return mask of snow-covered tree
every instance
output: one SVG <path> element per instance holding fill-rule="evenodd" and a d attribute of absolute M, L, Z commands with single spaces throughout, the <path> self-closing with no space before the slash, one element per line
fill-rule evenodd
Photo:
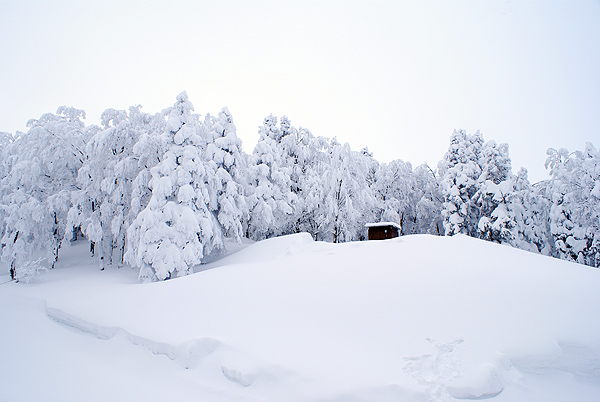
<path fill-rule="evenodd" d="M 376 180 L 376 173 L 381 169 L 381 164 L 374 158 L 373 153 L 369 151 L 368 147 L 363 147 L 360 152 L 366 159 L 367 163 L 367 172 L 365 180 L 366 180 L 368 186 L 371 187 L 373 186 Z"/>
<path fill-rule="evenodd" d="M 9 186 L 3 187 L 7 180 L 6 178 L 10 173 L 13 155 L 11 155 L 11 145 L 14 141 L 14 137 L 12 134 L 5 132 L 0 132 L 0 204 L 5 194 L 13 190 Z M 2 239 L 5 233 L 5 228 L 6 226 L 4 216 L 4 209 L 0 207 L 0 239 Z"/>
<path fill-rule="evenodd" d="M 444 219 L 445 235 L 452 235 L 461 233 L 476 237 L 480 215 L 479 210 L 473 199 L 478 190 L 479 178 L 481 174 L 481 167 L 479 163 L 480 154 L 484 143 L 483 138 L 479 132 L 472 135 L 467 134 L 463 129 L 452 134 L 449 148 L 439 166 L 439 170 L 441 177 L 441 191 L 444 198 L 442 213 Z"/>
<path fill-rule="evenodd" d="M 248 237 L 258 240 L 283 234 L 292 226 L 298 196 L 292 191 L 291 171 L 282 146 L 282 137 L 289 133 L 286 126 L 287 119 L 284 119 L 283 130 L 277 127 L 277 118 L 271 115 L 264 119 L 263 124 L 259 129 L 259 140 L 250 159 L 247 173 L 249 217 L 245 227 Z"/>
<path fill-rule="evenodd" d="M 551 181 L 551 193 L 552 205 L 550 214 L 551 230 L 557 256 L 563 259 L 569 260 L 596 267 L 600 267 L 600 154 L 591 143 L 586 143 L 585 150 L 570 153 L 564 148 L 557 150 L 549 149 L 546 166 L 550 167 Z"/>
<path fill-rule="evenodd" d="M 400 223 L 402 230 L 402 235 L 422 233 L 439 235 L 443 233 L 443 223 L 441 215 L 442 197 L 440 193 L 438 182 L 434 172 L 425 164 L 419 166 L 413 170 L 411 164 L 400 160 L 395 160 L 389 163 L 381 165 L 380 169 L 376 171 L 374 183 L 371 188 L 378 202 L 376 218 L 380 221 L 388 221 Z"/>
<path fill-rule="evenodd" d="M 207 116 L 204 126 L 208 136 L 208 142 L 205 156 L 213 174 L 208 178 L 216 192 L 209 206 L 215 214 L 225 236 L 233 238 L 240 242 L 243 235 L 242 223 L 247 217 L 248 213 L 244 191 L 245 170 L 246 159 L 242 151 L 241 141 L 237 136 L 232 116 L 227 108 L 223 108 L 215 120 Z"/>
<path fill-rule="evenodd" d="M 91 242 L 94 252 L 100 255 L 99 260 L 102 268 L 106 265 L 115 264 L 119 267 L 123 262 L 126 232 L 139 210 L 132 211 L 133 180 L 139 175 L 141 170 L 147 169 L 144 163 L 151 152 L 141 157 L 134 152 L 134 147 L 142 135 L 148 135 L 148 131 L 153 129 L 153 119 L 164 120 L 161 115 L 153 116 L 140 111 L 141 105 L 129 108 L 129 113 L 123 110 L 107 109 L 101 116 L 102 126 L 87 143 L 85 162 L 79 170 L 77 181 L 80 189 L 73 192 L 73 206 L 69 212 L 69 220 L 67 226 L 78 228 Z M 134 203 L 139 205 L 139 199 Z"/>
<path fill-rule="evenodd" d="M 325 195 L 324 200 L 328 212 L 325 223 L 329 233 L 324 239 L 337 243 L 361 239 L 364 235 L 364 225 L 372 219 L 372 212 L 375 208 L 376 202 L 366 182 L 368 166 L 365 159 L 358 153 L 352 151 L 348 143 L 342 145 L 334 138 L 330 147 L 330 162 L 325 172 L 323 186 Z"/>
<path fill-rule="evenodd" d="M 316 240 L 339 242 L 364 239 L 364 223 L 378 220 L 400 222 L 403 233 L 465 234 L 594 266 L 600 266 L 600 153 L 588 142 L 584 151 L 549 150 L 547 163 L 552 178 L 531 186 L 524 168 L 513 176 L 507 145 L 483 140 L 482 134 L 455 131 L 437 172 L 423 164 L 413 170 L 411 164 L 398 160 L 381 165 L 365 147 L 358 153 L 332 139 L 314 136 L 308 129 L 294 127 L 288 118 L 266 117 L 259 129 L 259 140 L 251 156 L 244 153 L 230 112 L 225 108 L 216 116 L 206 115 L 202 123 L 183 91 L 174 106 L 154 115 L 142 113 L 139 105 L 127 111 L 108 109 L 101 116 L 101 125 L 84 127 L 84 111 L 65 107 L 29 122 L 28 133 L 0 133 L 0 251 L 14 278 L 26 280 L 43 269 L 42 260 L 53 266 L 61 246 L 76 233 L 84 233 L 103 265 L 127 263 L 139 267 L 141 280 L 160 280 L 186 274 L 209 255 L 223 250 L 223 235 L 240 241 L 243 235 L 257 240 L 300 231 L 310 232 Z"/>
<path fill-rule="evenodd" d="M 478 236 L 483 239 L 500 243 L 513 243 L 513 228 L 517 225 L 515 213 L 512 207 L 515 201 L 514 196 L 514 181 L 511 168 L 511 164 L 507 144 L 497 144 L 492 140 L 485 143 L 481 150 L 481 154 L 479 158 L 479 165 L 481 169 L 481 173 L 478 179 L 478 190 L 473 197 L 479 213 Z"/>
<path fill-rule="evenodd" d="M 221 250 L 223 246 L 222 234 L 218 223 L 208 208 L 209 200 L 206 172 L 201 154 L 198 118 L 192 113 L 193 106 L 183 91 L 170 111 L 165 130 L 162 136 L 166 150 L 160 162 L 150 169 L 151 178 L 148 184 L 152 191 L 151 199 L 145 209 L 139 213 L 127 232 L 127 250 L 124 258 L 131 264 L 140 268 L 140 280 L 163 280 L 191 273 L 194 265 L 200 264 L 203 258 L 211 253 Z"/>
<path fill-rule="evenodd" d="M 529 183 L 527 169 L 521 168 L 514 179 L 514 194 L 512 206 L 515 216 L 515 221 L 516 225 L 513 231 L 514 235 L 514 246 L 518 248 L 530 251 L 539 252 L 546 255 L 551 255 L 553 247 L 549 240 L 550 227 L 549 226 L 549 217 L 550 203 L 548 199 L 544 196 L 545 192 L 544 183 L 536 186 Z"/>
<path fill-rule="evenodd" d="M 14 141 L 13 135 L 7 132 L 0 132 L 0 180 L 7 176 L 10 171 L 9 152 L 10 146 Z"/>
<path fill-rule="evenodd" d="M 423 164 L 416 167 L 412 173 L 414 186 L 413 190 L 415 195 L 414 200 L 417 200 L 415 209 L 416 215 L 415 233 L 423 234 L 444 235 L 443 219 L 441 212 L 443 199 L 438 182 L 438 178 L 433 170 L 427 164 Z"/>
<path fill-rule="evenodd" d="M 514 184 L 511 178 L 497 184 L 490 180 L 487 180 L 481 184 L 477 197 L 482 206 L 481 211 L 481 215 L 478 225 L 478 237 L 492 242 L 513 244 L 513 228 L 517 227 L 515 212 L 513 209 L 514 203 Z"/>
<path fill-rule="evenodd" d="M 13 277 L 19 277 L 19 270 L 31 266 L 28 262 L 36 251 L 45 251 L 47 260 L 52 267 L 56 261 L 65 231 L 68 210 L 71 206 L 71 192 L 76 189 L 76 180 L 77 172 L 83 163 L 86 133 L 84 123 L 80 120 L 85 117 L 85 111 L 63 106 L 58 109 L 57 114 L 48 113 L 43 115 L 38 120 L 33 119 L 28 122 L 29 130 L 10 143 L 10 149 L 6 150 L 9 155 L 7 161 L 10 165 L 9 173 L 2 178 L 2 207 L 5 226 L 2 241 L 2 258 L 9 266 Z"/>
<path fill-rule="evenodd" d="M 315 240 L 321 240 L 325 234 L 324 217 L 327 213 L 323 183 L 323 178 L 329 164 L 329 155 L 328 151 L 329 143 L 325 137 L 314 137 L 308 129 L 300 128 L 296 133 L 286 136 L 285 148 L 291 161 L 291 177 L 294 192 L 297 197 L 297 205 L 295 211 L 293 232 L 309 232 Z"/>
<path fill-rule="evenodd" d="M 400 160 L 394 160 L 389 163 L 382 164 L 380 168 L 375 174 L 375 180 L 371 188 L 375 197 L 378 201 L 377 221 L 395 222 L 401 225 L 402 229 L 402 234 L 409 234 L 414 233 L 413 227 L 415 222 L 416 214 L 416 202 L 412 203 L 412 195 L 414 187 L 411 164 Z"/>
<path fill-rule="evenodd" d="M 326 167 L 329 162 L 328 141 L 322 137 L 316 137 L 307 129 L 301 127 L 297 130 L 290 122 L 285 115 L 281 121 L 281 144 L 283 152 L 283 160 L 284 169 L 289 172 L 291 189 L 296 199 L 292 215 L 289 217 L 288 224 L 284 229 L 284 233 L 308 232 L 316 239 L 320 238 L 323 222 L 322 216 L 324 213 L 324 194 L 322 186 L 323 177 Z"/>
<path fill-rule="evenodd" d="M 139 172 L 132 181 L 131 206 L 130 215 L 137 216 L 148 204 L 152 195 L 152 190 L 149 185 L 151 178 L 151 169 L 157 165 L 162 159 L 166 150 L 171 142 L 168 136 L 163 135 L 166 129 L 167 120 L 172 108 L 167 108 L 156 114 L 151 117 L 147 125 L 144 123 L 141 133 L 133 147 L 133 156 L 137 161 Z"/>
<path fill-rule="evenodd" d="M 442 176 L 441 185 L 444 202 L 442 211 L 446 235 L 461 233 L 495 242 L 514 244 L 514 229 L 517 225 L 517 217 L 515 190 L 515 180 L 511 170 L 511 165 L 507 144 L 497 144 L 493 140 L 485 143 L 479 132 L 469 135 L 462 131 L 455 131 L 451 137 L 450 147 L 439 167 Z"/>

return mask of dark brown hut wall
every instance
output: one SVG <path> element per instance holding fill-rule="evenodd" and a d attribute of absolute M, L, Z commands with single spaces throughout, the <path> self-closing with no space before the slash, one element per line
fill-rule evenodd
<path fill-rule="evenodd" d="M 376 226 L 368 228 L 368 240 L 382 240 L 387 239 L 394 238 L 399 236 L 397 227 L 392 226 Z"/>

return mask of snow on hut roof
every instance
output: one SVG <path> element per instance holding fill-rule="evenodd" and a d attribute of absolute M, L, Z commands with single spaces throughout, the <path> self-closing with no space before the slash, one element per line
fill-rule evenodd
<path fill-rule="evenodd" d="M 401 229 L 401 227 L 399 224 L 392 222 L 380 222 L 376 223 L 368 223 L 364 226 L 368 228 L 374 227 L 378 227 L 391 226 Z"/>

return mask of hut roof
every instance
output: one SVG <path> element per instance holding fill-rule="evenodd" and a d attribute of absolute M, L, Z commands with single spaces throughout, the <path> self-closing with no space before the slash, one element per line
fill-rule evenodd
<path fill-rule="evenodd" d="M 364 226 L 368 228 L 375 227 L 382 227 L 391 226 L 395 227 L 399 230 L 401 230 L 401 226 L 399 224 L 392 222 L 380 222 L 376 223 L 368 223 Z"/>

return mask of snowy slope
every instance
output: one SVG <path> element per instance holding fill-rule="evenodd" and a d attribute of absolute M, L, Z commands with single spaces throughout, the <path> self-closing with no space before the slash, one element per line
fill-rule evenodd
<path fill-rule="evenodd" d="M 409 236 L 387 241 L 334 244 L 315 242 L 306 233 L 262 241 L 202 268 L 201 272 L 179 279 L 149 284 L 136 283 L 137 272 L 129 269 L 97 271 L 95 262 L 86 255 L 83 242 L 64 251 L 57 269 L 38 277 L 30 284 L 0 284 L 0 393 L 2 401 L 102 401 L 106 400 L 191 401 L 448 401 L 490 398 L 494 401 L 599 401 L 600 392 L 600 270 L 558 260 L 462 236 L 449 237 Z"/>

